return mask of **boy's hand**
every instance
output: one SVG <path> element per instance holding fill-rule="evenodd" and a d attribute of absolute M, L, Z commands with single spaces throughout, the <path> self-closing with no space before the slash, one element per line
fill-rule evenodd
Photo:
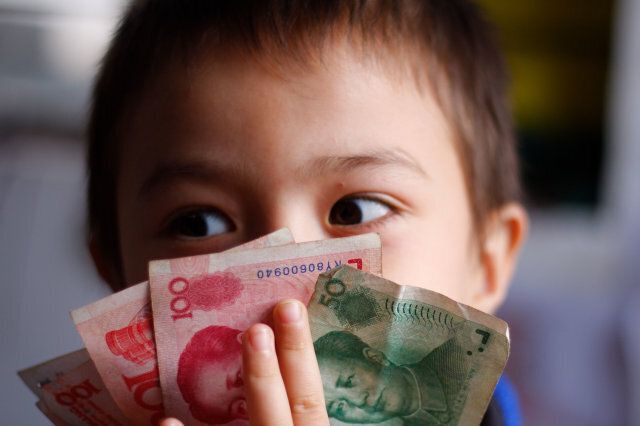
<path fill-rule="evenodd" d="M 263 324 L 255 324 L 243 334 L 243 378 L 250 425 L 328 425 L 329 421 L 325 405 L 322 383 L 310 332 L 306 308 L 299 301 L 288 300 L 278 303 L 274 310 L 275 341 L 273 329 Z M 160 426 L 177 426 L 182 424 L 173 419 L 165 419 Z"/>
<path fill-rule="evenodd" d="M 322 382 L 312 342 L 306 309 L 300 301 L 288 300 L 279 303 L 274 309 L 275 343 L 274 348 L 274 332 L 265 324 L 256 324 L 249 328 L 243 337 L 243 374 L 250 421 L 251 425 L 325 425 L 329 423 L 324 400 Z"/>

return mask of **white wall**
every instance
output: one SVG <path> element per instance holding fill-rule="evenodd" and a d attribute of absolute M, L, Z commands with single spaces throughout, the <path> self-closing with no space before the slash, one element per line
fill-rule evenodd
<path fill-rule="evenodd" d="M 640 343 L 640 25 L 640 0 L 625 0 L 620 3 L 616 53 L 611 84 L 612 103 L 610 111 L 611 138 L 615 143 L 610 159 L 609 176 L 607 186 L 612 213 L 608 219 L 615 229 L 619 250 L 617 275 L 628 287 L 621 309 L 620 333 L 626 370 L 628 400 L 627 415 L 630 424 L 640 425 Z"/>
<path fill-rule="evenodd" d="M 0 131 L 11 129 L 45 129 L 79 136 L 82 131 L 88 103 L 89 88 L 100 58 L 116 22 L 118 12 L 123 6 L 123 0 L 67 0 L 62 2 L 47 0 L 0 0 Z"/>
<path fill-rule="evenodd" d="M 108 294 L 109 290 L 99 279 L 91 266 L 84 242 L 84 227 L 85 223 L 83 153 L 82 146 L 75 141 L 23 137 L 0 140 L 0 266 L 2 295 L 0 301 L 0 395 L 1 424 L 30 425 L 47 424 L 46 419 L 34 408 L 35 398 L 19 380 L 16 371 L 81 347 L 81 341 L 69 316 L 69 311 Z"/>

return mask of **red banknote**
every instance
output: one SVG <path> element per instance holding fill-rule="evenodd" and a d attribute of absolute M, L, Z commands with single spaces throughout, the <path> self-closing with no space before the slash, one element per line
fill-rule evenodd
<path fill-rule="evenodd" d="M 151 262 L 149 275 L 159 370 L 164 404 L 167 415 L 174 416 L 191 425 L 204 424 L 247 424 L 242 382 L 240 333 L 255 322 L 269 322 L 272 308 L 277 301 L 287 298 L 295 298 L 306 304 L 312 293 L 319 274 L 341 265 L 347 265 L 376 274 L 381 275 L 381 244 L 378 234 L 365 235 L 232 253 L 225 253 L 170 260 Z"/>
<path fill-rule="evenodd" d="M 144 282 L 74 311 L 71 314 L 78 330 L 105 384 L 116 402 L 131 424 L 138 425 L 147 425 L 156 424 L 164 415 L 157 365 L 152 316 L 148 283 Z M 293 243 L 293 238 L 289 230 L 285 228 L 230 250 L 229 252 L 264 247 L 275 246 Z"/>
<path fill-rule="evenodd" d="M 97 371 L 86 350 L 82 349 L 18 372 L 24 382 L 40 400 L 37 404 L 38 408 L 56 425 L 119 426 L 129 424 L 105 387 Z"/>

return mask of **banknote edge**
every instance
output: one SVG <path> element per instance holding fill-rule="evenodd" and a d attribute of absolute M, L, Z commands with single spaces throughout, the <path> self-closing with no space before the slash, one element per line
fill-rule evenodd
<path fill-rule="evenodd" d="M 294 257 L 302 257 L 298 255 L 301 250 L 305 252 L 305 257 L 311 257 L 336 252 L 345 252 L 350 250 L 375 249 L 381 249 L 381 238 L 376 232 L 356 236 L 314 241 L 261 248 L 251 249 L 234 252 L 223 252 L 196 256 L 207 256 L 209 261 L 209 270 L 223 269 L 225 264 L 254 263 L 269 262 Z M 149 263 L 149 275 L 169 273 L 169 259 L 162 260 L 154 260 Z"/>
<path fill-rule="evenodd" d="M 42 399 L 42 393 L 36 390 L 39 380 L 38 376 L 48 376 L 52 374 L 44 374 L 48 369 L 55 372 L 55 368 L 51 366 L 65 359 L 76 368 L 91 359 L 91 358 L 86 348 L 81 348 L 42 362 L 32 366 L 19 370 L 17 374 L 23 382 L 38 398 Z M 36 374 L 36 372 L 42 372 L 42 374 Z"/>
<path fill-rule="evenodd" d="M 361 272 L 374 278 L 367 284 L 376 291 L 401 299 L 410 299 L 439 306 L 470 321 L 486 326 L 507 337 L 508 342 L 508 324 L 503 320 L 493 315 L 454 300 L 449 297 L 423 287 L 412 285 L 404 285 L 396 283 L 386 278 L 366 272 Z M 330 277 L 338 273 L 344 268 L 356 269 L 349 265 L 342 265 L 323 274 Z M 394 294 L 389 293 L 386 289 L 390 285 L 394 287 Z M 422 295 L 427 295 L 426 301 Z"/>
<path fill-rule="evenodd" d="M 102 315 L 129 302 L 133 299 L 137 299 L 145 293 L 149 294 L 149 284 L 147 280 L 127 288 L 84 306 L 70 311 L 70 315 L 76 326 L 77 326 L 91 319 Z"/>

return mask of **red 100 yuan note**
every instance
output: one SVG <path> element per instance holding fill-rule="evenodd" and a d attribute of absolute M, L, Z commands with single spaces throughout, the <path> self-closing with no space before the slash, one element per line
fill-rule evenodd
<path fill-rule="evenodd" d="M 18 372 L 18 374 L 24 382 L 40 400 L 37 405 L 56 424 L 98 426 L 123 426 L 128 424 L 126 419 L 110 396 L 86 350 L 82 349 Z"/>
<path fill-rule="evenodd" d="M 68 424 L 56 416 L 48 407 L 43 401 L 39 400 L 35 404 L 39 411 L 49 419 L 54 426 L 68 426 Z"/>
<path fill-rule="evenodd" d="M 155 425 L 164 415 L 157 365 L 152 316 L 148 282 L 143 282 L 91 304 L 73 311 L 71 315 L 82 338 L 104 382 L 116 402 L 131 424 L 136 425 Z M 293 237 L 288 229 L 284 228 L 273 233 L 229 250 L 234 251 L 288 244 L 293 243 Z"/>
<path fill-rule="evenodd" d="M 376 233 L 354 237 L 319 241 L 272 248 L 151 262 L 149 274 L 159 369 L 166 413 L 190 425 L 215 424 L 247 424 L 242 382 L 240 333 L 256 322 L 268 322 L 274 304 L 281 299 L 294 298 L 307 303 L 313 291 L 318 275 L 344 263 L 375 274 L 381 274 L 381 257 L 380 238 Z"/>

